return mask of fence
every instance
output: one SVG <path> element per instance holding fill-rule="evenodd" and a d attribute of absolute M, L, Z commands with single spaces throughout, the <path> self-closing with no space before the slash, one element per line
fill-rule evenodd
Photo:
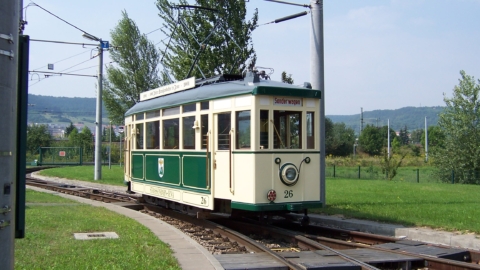
<path fill-rule="evenodd" d="M 480 172 L 477 170 L 452 170 L 444 176 L 442 180 L 434 167 L 422 167 L 418 168 L 412 167 L 398 167 L 396 176 L 392 179 L 396 181 L 431 183 L 453 183 L 451 184 L 459 183 L 480 184 Z M 325 177 L 373 180 L 385 180 L 389 178 L 387 176 L 380 167 L 372 166 L 367 167 L 357 166 L 353 167 L 330 165 L 332 166 L 326 166 Z M 464 181 L 468 178 L 468 182 Z"/>
<path fill-rule="evenodd" d="M 28 163 L 31 165 L 75 165 L 94 164 L 95 160 L 94 153 L 95 155 L 94 146 L 87 146 L 86 148 L 78 147 L 64 147 L 60 146 L 56 147 L 39 147 L 38 154 L 34 159 L 31 155 Z M 112 143 L 110 149 L 110 144 L 102 143 L 101 158 L 102 164 L 109 164 L 109 156 L 111 164 L 122 164 L 123 160 L 123 156 L 121 152 L 120 143 Z"/>
<path fill-rule="evenodd" d="M 78 147 L 39 147 L 39 156 L 36 165 L 82 165 L 83 157 L 83 153 L 82 148 Z"/>

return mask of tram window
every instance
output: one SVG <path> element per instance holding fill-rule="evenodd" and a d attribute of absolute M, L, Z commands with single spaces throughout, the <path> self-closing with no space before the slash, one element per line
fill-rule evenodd
<path fill-rule="evenodd" d="M 180 107 L 179 106 L 175 107 L 166 109 L 163 109 L 163 116 L 168 116 L 175 115 L 180 113 Z"/>
<path fill-rule="evenodd" d="M 208 110 L 209 108 L 209 101 L 203 101 L 205 102 L 201 102 L 201 110 Z"/>
<path fill-rule="evenodd" d="M 192 103 L 194 104 L 183 105 L 183 113 L 191 112 L 196 111 L 196 103 Z"/>
<path fill-rule="evenodd" d="M 191 116 L 189 117 L 183 117 L 183 148 L 186 149 L 195 149 L 195 129 L 193 128 L 195 120 L 195 116 Z"/>
<path fill-rule="evenodd" d="M 314 149 L 315 147 L 315 143 L 314 136 L 315 132 L 314 119 L 314 112 L 307 112 L 306 115 L 306 121 L 307 145 L 307 149 Z"/>
<path fill-rule="evenodd" d="M 274 111 L 274 149 L 301 149 L 301 135 L 302 137 L 301 123 L 302 119 L 301 118 L 302 113 L 295 111 Z"/>
<path fill-rule="evenodd" d="M 144 113 L 138 113 L 140 114 L 136 114 L 135 117 L 136 120 L 143 120 L 144 118 Z"/>
<path fill-rule="evenodd" d="M 158 117 L 160 116 L 160 111 L 158 110 L 154 111 L 151 111 L 146 113 L 146 119 L 148 119 Z"/>
<path fill-rule="evenodd" d="M 137 123 L 135 127 L 136 129 L 136 139 L 135 137 L 136 143 L 136 148 L 134 149 L 144 149 L 143 142 L 143 136 L 144 132 L 143 128 L 144 124 L 142 123 L 138 124 Z"/>
<path fill-rule="evenodd" d="M 202 144 L 201 148 L 204 149 L 208 148 L 207 147 L 207 143 L 208 135 L 207 136 L 208 130 L 208 115 L 206 114 L 202 115 L 201 116 L 201 128 Z"/>
<path fill-rule="evenodd" d="M 250 111 L 240 111 L 236 112 L 236 149 L 250 149 L 250 133 L 251 127 L 250 129 L 251 121 L 251 115 Z"/>
<path fill-rule="evenodd" d="M 159 121 L 156 121 L 152 122 L 147 122 L 146 125 L 146 149 L 159 149 Z"/>
<path fill-rule="evenodd" d="M 226 150 L 230 149 L 230 135 L 229 133 L 231 129 L 231 115 L 229 111 L 228 113 L 224 113 L 218 114 L 218 124 L 217 129 L 218 133 L 217 144 L 217 149 L 220 150 Z"/>
<path fill-rule="evenodd" d="M 179 118 L 175 119 L 163 120 L 163 149 L 178 149 L 179 141 Z"/>
<path fill-rule="evenodd" d="M 260 113 L 260 149 L 268 149 L 269 141 L 269 132 L 268 134 L 269 126 L 269 121 L 268 117 L 269 111 L 267 110 L 261 110 Z"/>

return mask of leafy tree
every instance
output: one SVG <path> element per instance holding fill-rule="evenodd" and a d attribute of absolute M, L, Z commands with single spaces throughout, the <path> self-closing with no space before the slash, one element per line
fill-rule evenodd
<path fill-rule="evenodd" d="M 84 126 L 84 127 L 80 133 L 76 129 L 72 131 L 69 137 L 68 136 L 70 146 L 75 147 L 82 147 L 82 148 L 85 153 L 89 153 L 93 151 L 93 146 L 92 148 L 93 140 L 93 135 L 90 129 L 86 126 Z"/>
<path fill-rule="evenodd" d="M 422 129 L 416 129 L 411 132 L 411 134 L 410 138 L 412 143 L 417 144 L 421 143 L 422 139 L 423 137 L 424 139 L 424 130 Z"/>
<path fill-rule="evenodd" d="M 73 124 L 71 121 L 69 126 L 65 128 L 65 136 L 68 137 L 73 130 L 76 130 L 76 128 Z"/>
<path fill-rule="evenodd" d="M 406 125 L 405 124 L 404 129 L 400 129 L 399 134 L 398 142 L 399 141 L 401 145 L 408 145 L 410 138 L 409 140 L 409 135 L 408 130 Z"/>
<path fill-rule="evenodd" d="M 388 126 L 382 126 L 384 127 L 380 127 L 380 133 L 382 134 L 383 142 L 383 146 L 386 147 L 387 147 L 388 141 L 388 131 L 390 134 L 390 144 L 392 144 L 393 140 L 397 137 L 396 133 L 391 127 L 389 131 L 388 130 Z"/>
<path fill-rule="evenodd" d="M 444 99 L 446 106 L 444 112 L 439 115 L 438 125 L 445 136 L 442 147 L 436 147 L 432 153 L 434 163 L 438 169 L 441 178 L 445 181 L 449 181 L 452 169 L 455 171 L 455 180 L 460 183 L 479 183 L 478 177 L 480 173 L 480 136 L 478 135 L 480 131 L 480 79 L 476 82 L 474 78 L 461 71 L 461 78 L 458 85 L 453 88 L 453 95 L 450 99 L 444 95 Z"/>
<path fill-rule="evenodd" d="M 156 88 L 162 83 L 158 70 L 158 66 L 160 59 L 159 53 L 152 42 L 147 39 L 146 35 L 142 34 L 133 20 L 129 18 L 127 13 L 123 10 L 122 18 L 117 25 L 111 32 L 111 43 L 118 46 L 113 50 L 110 51 L 110 56 L 116 65 L 107 68 L 107 78 L 104 82 L 103 100 L 106 108 L 109 114 L 109 118 L 115 123 L 119 124 L 124 122 L 124 115 L 127 110 L 139 101 L 140 93 L 149 90 Z"/>
<path fill-rule="evenodd" d="M 428 146 L 433 148 L 438 147 L 442 147 L 444 143 L 445 137 L 445 135 L 440 127 L 441 126 L 429 126 L 428 129 Z M 425 144 L 425 132 L 423 131 L 421 139 L 421 145 L 424 146 Z"/>
<path fill-rule="evenodd" d="M 359 148 L 364 152 L 371 155 L 378 155 L 382 152 L 381 151 L 384 144 L 384 137 L 381 131 L 383 130 L 375 127 L 376 126 L 371 125 L 367 125 L 363 130 L 359 137 Z"/>
<path fill-rule="evenodd" d="M 400 148 L 401 144 L 399 139 L 397 138 L 399 137 L 395 137 L 393 140 L 391 145 L 392 147 L 393 152 L 398 152 Z"/>
<path fill-rule="evenodd" d="M 33 154 L 37 151 L 39 147 L 50 147 L 50 146 L 52 142 L 52 137 L 50 134 L 46 125 L 31 125 L 27 126 L 27 147 L 26 145 L 27 151 L 28 151 L 32 154 Z"/>
<path fill-rule="evenodd" d="M 289 74 L 288 77 L 285 71 L 283 71 L 281 75 L 281 81 L 288 84 L 293 84 L 294 82 L 294 81 L 291 74 Z"/>
<path fill-rule="evenodd" d="M 174 2 L 167 0 L 157 0 L 157 7 L 159 11 L 159 15 L 164 21 L 162 31 L 172 39 L 167 42 L 166 52 L 162 63 L 171 73 L 175 79 L 180 80 L 190 76 L 203 77 L 202 73 L 207 77 L 224 73 L 235 73 L 239 74 L 247 67 L 246 60 L 251 59 L 250 67 L 254 66 L 256 55 L 252 45 L 251 33 L 257 26 L 258 14 L 256 10 L 251 20 L 247 21 L 245 0 L 196 0 L 194 5 L 203 7 L 206 9 L 180 9 Z M 197 68 L 193 69 L 190 75 L 188 74 L 198 54 Z M 179 0 L 178 5 L 188 5 L 187 1 Z M 209 36 L 215 27 L 215 31 Z"/>
<path fill-rule="evenodd" d="M 355 134 L 353 129 L 349 128 L 348 129 L 344 123 L 333 123 L 329 118 L 325 118 L 326 120 L 325 142 L 326 146 L 326 155 L 341 156 L 347 156 L 353 153 L 353 145 L 355 141 Z"/>

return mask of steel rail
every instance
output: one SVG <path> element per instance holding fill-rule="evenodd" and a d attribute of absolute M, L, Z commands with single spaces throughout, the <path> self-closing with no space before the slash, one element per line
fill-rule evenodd
<path fill-rule="evenodd" d="M 435 266 L 434 269 L 453 270 L 469 269 L 476 270 L 480 269 L 480 265 L 471 263 L 457 261 L 446 259 L 438 258 L 427 255 L 418 254 L 405 251 L 399 251 L 378 247 L 370 246 L 366 246 L 361 244 L 344 242 L 340 240 L 331 239 L 324 237 L 315 236 L 306 234 L 304 237 L 314 240 L 319 241 L 326 243 L 338 244 L 340 241 L 342 245 L 349 246 L 355 248 L 362 248 L 380 251 L 398 254 L 405 255 L 418 258 L 425 260 L 428 264 L 428 266 Z"/>
<path fill-rule="evenodd" d="M 222 225 L 206 220 L 196 219 L 184 214 L 163 208 L 153 205 L 143 204 L 145 210 L 167 215 L 174 218 L 182 221 L 189 222 L 195 225 L 204 227 L 212 230 L 220 234 L 225 237 L 232 239 L 245 246 L 245 247 L 249 247 L 251 251 L 256 252 L 265 252 L 273 257 L 281 263 L 286 265 L 292 269 L 302 270 L 303 268 L 295 264 L 293 264 L 284 258 L 280 256 L 265 246 L 246 236 L 242 234 L 232 230 Z"/>

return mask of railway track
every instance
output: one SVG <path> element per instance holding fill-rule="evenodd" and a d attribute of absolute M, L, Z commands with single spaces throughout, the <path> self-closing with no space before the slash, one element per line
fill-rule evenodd
<path fill-rule="evenodd" d="M 122 205 L 142 212 L 161 219 L 179 229 L 203 246 L 213 254 L 225 269 L 300 269 L 440 269 L 444 270 L 479 269 L 480 253 L 472 251 L 442 248 L 411 241 L 403 241 L 395 238 L 368 234 L 364 233 L 317 226 L 302 226 L 298 223 L 279 219 L 272 222 L 275 226 L 250 220 L 238 220 L 222 217 L 210 220 L 204 220 L 171 210 L 151 205 L 140 203 L 138 197 L 95 189 L 35 179 L 27 176 L 27 185 L 33 186 L 89 199 Z"/>

